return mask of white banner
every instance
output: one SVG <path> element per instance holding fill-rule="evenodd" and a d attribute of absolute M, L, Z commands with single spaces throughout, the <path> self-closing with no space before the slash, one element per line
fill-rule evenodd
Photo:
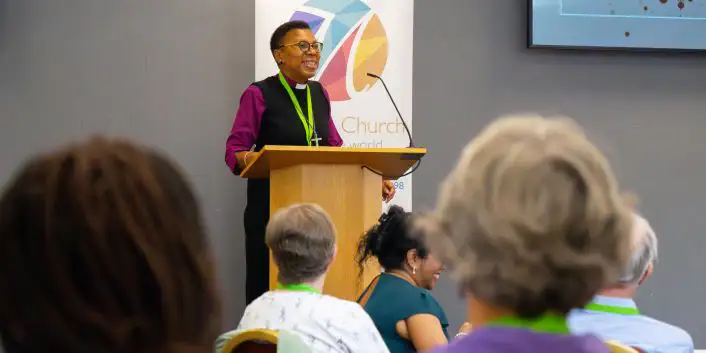
<path fill-rule="evenodd" d="M 408 147 L 408 137 L 400 120 L 381 83 L 374 78 L 366 76 L 368 72 L 381 76 L 385 81 L 410 129 L 412 124 L 413 28 L 413 0 L 256 0 L 256 81 L 278 73 L 269 48 L 270 35 L 279 25 L 290 20 L 303 20 L 310 24 L 315 35 L 324 45 L 320 65 L 315 79 L 325 86 L 332 101 L 332 115 L 346 147 Z M 397 193 L 393 203 L 412 210 L 411 175 L 396 181 Z"/>

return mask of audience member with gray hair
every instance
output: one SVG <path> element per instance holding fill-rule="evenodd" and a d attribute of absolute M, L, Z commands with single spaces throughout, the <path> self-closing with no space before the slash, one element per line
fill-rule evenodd
<path fill-rule="evenodd" d="M 297 335 L 316 353 L 390 353 L 373 322 L 366 312 L 357 303 L 322 294 L 325 278 L 336 253 L 336 231 L 333 222 L 320 206 L 313 204 L 296 204 L 280 210 L 274 214 L 267 225 L 265 239 L 278 270 L 278 288 L 265 293 L 248 305 L 237 329 L 220 336 L 216 343 L 217 353 L 229 339 L 242 330 L 255 329 L 286 330 Z"/>
<path fill-rule="evenodd" d="M 488 126 L 467 145 L 454 169 L 443 182 L 435 211 L 423 220 L 432 249 L 450 269 L 467 298 L 469 319 L 474 331 L 469 335 L 435 351 L 439 353 L 530 353 L 541 352 L 564 353 L 608 353 L 607 345 L 593 335 L 570 335 L 566 317 L 572 309 L 585 306 L 601 288 L 619 278 L 622 267 L 630 255 L 631 211 L 604 156 L 569 119 L 533 116 L 517 116 L 499 119 Z"/>
<path fill-rule="evenodd" d="M 637 348 L 646 353 L 690 353 L 694 351 L 693 341 L 690 335 L 682 329 L 641 314 L 634 300 L 638 287 L 644 283 L 652 274 L 658 255 L 658 241 L 654 231 L 647 220 L 638 214 L 634 215 L 633 238 L 633 254 L 627 263 L 620 279 L 600 292 L 584 309 L 575 310 L 570 316 L 570 326 L 573 331 L 579 333 L 592 333 L 606 340 L 615 340 L 627 345 Z"/>

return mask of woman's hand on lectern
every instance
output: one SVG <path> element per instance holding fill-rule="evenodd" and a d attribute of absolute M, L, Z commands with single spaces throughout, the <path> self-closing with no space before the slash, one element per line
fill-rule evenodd
<path fill-rule="evenodd" d="M 260 153 L 261 152 L 247 151 L 241 151 L 235 153 L 237 163 L 239 168 L 241 169 L 245 169 L 249 164 L 253 162 Z"/>
<path fill-rule="evenodd" d="M 393 182 L 389 180 L 383 180 L 382 187 L 382 197 L 385 202 L 389 202 L 394 196 L 396 192 L 396 189 Z"/>

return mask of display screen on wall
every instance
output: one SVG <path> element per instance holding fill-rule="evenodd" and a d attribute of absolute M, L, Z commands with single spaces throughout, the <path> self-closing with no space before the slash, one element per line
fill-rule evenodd
<path fill-rule="evenodd" d="M 669 50 L 706 50 L 706 0 L 529 0 L 529 47 L 602 48 Z"/>

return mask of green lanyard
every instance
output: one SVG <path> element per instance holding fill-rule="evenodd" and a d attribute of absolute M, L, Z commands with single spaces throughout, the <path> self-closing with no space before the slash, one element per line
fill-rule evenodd
<path fill-rule="evenodd" d="M 562 316 L 549 314 L 546 314 L 536 318 L 530 319 L 515 317 L 512 316 L 500 318 L 489 323 L 490 326 L 502 326 L 507 327 L 522 328 L 537 332 L 557 334 L 569 334 L 570 332 L 568 327 L 566 318 Z"/>
<path fill-rule="evenodd" d="M 297 113 L 304 127 L 308 146 L 311 146 L 314 125 L 313 118 L 313 110 L 312 106 L 310 90 L 309 85 L 307 85 L 306 90 L 307 95 L 308 115 L 308 123 L 304 116 L 303 112 L 299 103 L 290 86 L 284 77 L 281 71 L 279 77 L 281 83 L 284 87 L 289 95 Z"/>
<path fill-rule="evenodd" d="M 639 309 L 631 307 L 627 307 L 613 306 L 594 303 L 588 303 L 583 309 L 594 311 L 609 313 L 628 315 L 639 315 L 640 313 Z"/>
<path fill-rule="evenodd" d="M 280 283 L 277 288 L 281 290 L 294 291 L 310 292 L 315 293 L 319 293 L 320 295 L 320 291 L 308 285 L 304 284 L 290 284 L 284 285 Z"/>

